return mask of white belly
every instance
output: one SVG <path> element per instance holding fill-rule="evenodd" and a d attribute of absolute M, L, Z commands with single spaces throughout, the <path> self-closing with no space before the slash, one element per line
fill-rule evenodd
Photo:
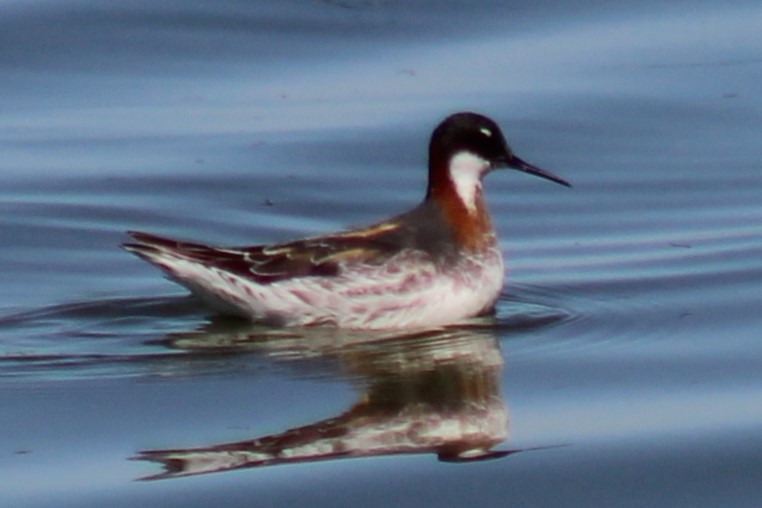
<path fill-rule="evenodd" d="M 186 262 L 184 269 L 177 270 L 185 273 L 176 279 L 215 307 L 256 320 L 262 320 L 289 326 L 331 324 L 339 327 L 362 329 L 417 328 L 447 325 L 488 311 L 498 298 L 504 279 L 502 256 L 496 247 L 476 256 L 462 258 L 455 266 L 439 267 L 424 259 L 412 257 L 391 259 L 386 264 L 378 266 L 348 266 L 342 275 L 330 277 L 302 277 L 261 285 L 236 275 Z"/>

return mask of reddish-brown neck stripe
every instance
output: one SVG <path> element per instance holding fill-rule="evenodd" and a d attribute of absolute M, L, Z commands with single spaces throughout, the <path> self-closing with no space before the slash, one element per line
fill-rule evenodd
<path fill-rule="evenodd" d="M 452 228 L 455 241 L 464 249 L 470 251 L 479 251 L 494 245 L 496 239 L 490 217 L 488 213 L 481 188 L 476 189 L 474 199 L 475 209 L 469 209 L 458 194 L 452 182 L 446 172 L 438 172 L 437 176 L 430 178 L 426 199 L 435 201 L 444 214 L 444 218 Z"/>

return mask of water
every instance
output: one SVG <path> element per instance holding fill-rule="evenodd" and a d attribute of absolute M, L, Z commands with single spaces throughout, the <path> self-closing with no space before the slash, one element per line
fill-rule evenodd
<path fill-rule="evenodd" d="M 762 9 L 754 2 L 595 3 L 316 1 L 109 4 L 64 1 L 0 3 L 0 282 L 0 492 L 9 506 L 262 505 L 309 503 L 317 506 L 398 505 L 757 506 L 762 472 L 762 185 L 759 140 L 762 133 L 762 44 L 758 35 Z M 474 109 L 498 120 L 519 155 L 572 181 L 573 190 L 514 173 L 490 174 L 485 190 L 510 268 L 495 318 L 464 329 L 406 337 L 322 332 L 290 333 L 219 320 L 152 268 L 117 248 L 130 228 L 230 245 L 284 240 L 369 222 L 415 205 L 425 189 L 424 157 L 430 129 L 448 113 Z M 299 460 L 267 459 L 275 440 Z M 192 469 L 200 475 L 174 479 Z"/>

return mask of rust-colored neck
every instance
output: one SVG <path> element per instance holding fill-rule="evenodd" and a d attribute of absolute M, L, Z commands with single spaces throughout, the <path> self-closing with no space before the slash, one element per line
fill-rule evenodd
<path fill-rule="evenodd" d="M 461 248 L 471 251 L 479 251 L 496 244 L 496 238 L 483 195 L 481 185 L 475 189 L 473 208 L 469 208 L 459 195 L 446 167 L 447 162 L 432 160 L 430 170 L 426 200 L 433 200 L 442 212 L 446 221 L 451 227 L 455 240 Z"/>

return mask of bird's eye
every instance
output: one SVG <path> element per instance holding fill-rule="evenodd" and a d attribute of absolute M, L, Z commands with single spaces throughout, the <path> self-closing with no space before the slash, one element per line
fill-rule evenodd
<path fill-rule="evenodd" d="M 488 137 L 492 137 L 492 133 L 493 134 L 491 130 L 485 127 L 479 129 L 481 133 Z"/>

